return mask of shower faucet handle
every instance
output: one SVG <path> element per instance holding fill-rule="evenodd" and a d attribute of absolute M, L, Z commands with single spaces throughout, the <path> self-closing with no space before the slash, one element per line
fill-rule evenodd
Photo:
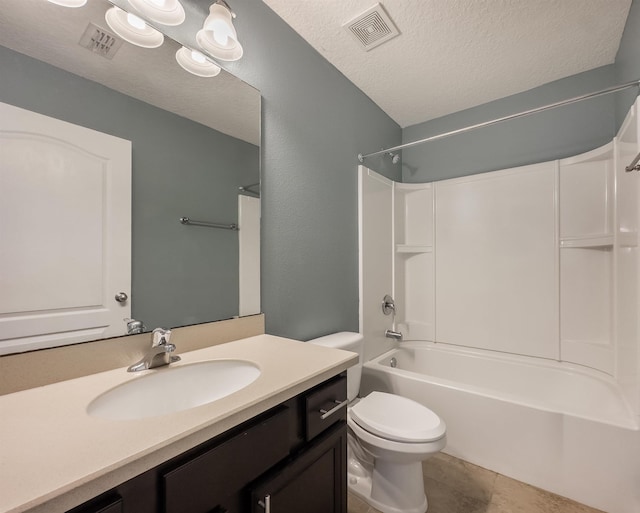
<path fill-rule="evenodd" d="M 384 315 L 389 315 L 394 314 L 394 316 L 396 312 L 394 299 L 389 295 L 387 295 L 389 294 L 385 295 L 382 301 L 382 311 Z"/>

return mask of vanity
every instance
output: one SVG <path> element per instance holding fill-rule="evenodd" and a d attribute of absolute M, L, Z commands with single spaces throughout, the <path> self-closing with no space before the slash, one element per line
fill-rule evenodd
<path fill-rule="evenodd" d="M 268 335 L 259 335 L 180 354 L 182 360 L 168 367 L 135 373 L 120 368 L 27 390 L 0 397 L 2 448 L 0 452 L 0 512 L 140 513 L 307 512 L 346 512 L 346 407 L 346 369 L 358 360 L 355 354 Z M 243 388 L 210 403 L 166 414 L 126 420 L 115 420 L 87 414 L 87 407 L 96 397 L 125 383 L 171 369 L 217 359 L 245 360 L 260 368 L 259 378 Z M 163 390 L 159 389 L 157 400 L 162 402 Z"/>

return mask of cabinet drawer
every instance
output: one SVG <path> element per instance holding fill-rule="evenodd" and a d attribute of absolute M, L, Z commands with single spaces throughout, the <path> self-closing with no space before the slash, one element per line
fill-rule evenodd
<path fill-rule="evenodd" d="M 256 478 L 288 455 L 289 447 L 288 431 L 290 409 L 281 407 L 268 417 L 239 434 L 167 473 L 163 475 L 165 506 L 165 513 L 208 513 L 220 507 L 225 498 L 231 496 L 252 480 Z"/>
<path fill-rule="evenodd" d="M 110 495 L 106 497 L 103 496 L 75 508 L 67 513 L 123 513 L 123 504 L 122 497 Z"/>
<path fill-rule="evenodd" d="M 340 420 L 346 420 L 347 380 L 346 376 L 341 376 L 333 380 L 312 391 L 305 396 L 306 439 L 310 440 Z"/>

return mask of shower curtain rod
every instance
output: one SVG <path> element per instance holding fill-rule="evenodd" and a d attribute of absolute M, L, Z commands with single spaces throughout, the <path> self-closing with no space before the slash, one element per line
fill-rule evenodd
<path fill-rule="evenodd" d="M 358 154 L 358 160 L 362 163 L 365 158 L 400 150 L 421 144 L 468 132 L 480 128 L 511 120 L 552 109 L 558 107 L 575 103 L 584 100 L 616 92 L 636 86 L 640 86 L 640 80 L 635 80 L 617 86 L 613 86 L 602 90 L 586 94 L 557 102 L 540 107 L 488 121 L 472 125 L 419 140 L 399 145 L 364 155 L 362 153 Z"/>

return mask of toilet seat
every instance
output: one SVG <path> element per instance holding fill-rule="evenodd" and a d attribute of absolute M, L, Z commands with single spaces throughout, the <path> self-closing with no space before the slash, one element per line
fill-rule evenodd
<path fill-rule="evenodd" d="M 389 441 L 409 443 L 426 443 L 438 440 L 445 436 L 446 430 L 445 424 L 435 413 L 416 401 L 397 395 L 374 391 L 359 401 L 350 408 L 350 416 L 352 421 L 363 430 L 375 436 Z"/>
<path fill-rule="evenodd" d="M 422 457 L 441 451 L 446 445 L 446 435 L 442 436 L 440 439 L 428 442 L 414 442 L 412 443 L 389 440 L 373 434 L 367 431 L 358 425 L 348 413 L 347 420 L 347 424 L 355 436 L 359 443 L 368 448 L 368 451 L 376 456 L 377 450 L 382 450 L 394 453 L 393 460 L 404 455 L 409 455 L 413 458 L 417 455 L 422 455 Z M 371 447 L 376 448 L 374 451 Z"/>

